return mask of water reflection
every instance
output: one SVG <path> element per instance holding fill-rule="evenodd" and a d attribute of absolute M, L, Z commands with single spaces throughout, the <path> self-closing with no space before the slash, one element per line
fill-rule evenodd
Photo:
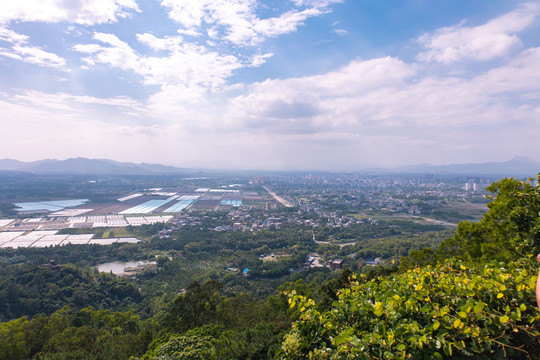
<path fill-rule="evenodd" d="M 119 261 L 104 263 L 97 266 L 98 272 L 111 272 L 116 275 L 126 273 L 125 268 L 134 268 L 141 265 L 152 265 L 157 263 L 154 261 L 142 260 L 137 261 L 133 261 L 123 262 Z"/>

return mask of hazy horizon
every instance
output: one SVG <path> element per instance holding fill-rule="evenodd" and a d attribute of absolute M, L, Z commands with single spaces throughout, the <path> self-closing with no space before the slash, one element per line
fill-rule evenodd
<path fill-rule="evenodd" d="M 176 166 L 163 163 L 154 163 L 130 161 L 122 162 L 117 162 L 121 164 L 171 166 L 175 167 L 179 169 L 194 170 L 223 171 L 258 172 L 262 171 L 291 172 L 307 173 L 311 172 L 318 173 L 330 173 L 343 172 L 347 173 L 376 171 L 391 172 L 396 171 L 405 174 L 411 171 L 429 171 L 431 170 L 415 169 L 424 167 L 436 169 L 437 167 L 458 166 L 463 166 L 468 167 L 476 165 L 481 166 L 491 164 L 498 164 L 517 161 L 526 164 L 532 161 L 537 164 L 540 164 L 525 156 L 517 156 L 510 159 L 479 163 L 466 163 L 458 164 L 454 163 L 442 164 L 433 164 L 427 163 L 407 164 L 399 166 L 379 166 L 348 168 L 328 168 L 287 168 L 279 167 L 273 168 L 255 167 L 251 168 L 243 167 L 237 167 L 225 165 L 214 167 L 206 167 L 201 165 L 204 163 L 197 163 L 192 166 Z M 101 158 L 68 157 L 61 159 L 53 159 L 47 158 L 26 162 L 16 159 L 0 159 L 0 162 L 7 160 L 9 161 L 13 160 L 27 163 L 50 161 L 81 160 L 111 161 L 115 162 L 116 160 Z M 534 176 L 539 172 L 536 170 L 527 175 Z M 448 174 L 459 173 L 450 171 Z M 521 169 L 521 175 L 526 174 Z M 470 169 L 465 173 L 470 173 Z M 492 174 L 488 172 L 486 175 Z M 438 171 L 445 171 L 439 169 Z M 4 170 L 0 168 L 0 171 Z"/>
<path fill-rule="evenodd" d="M 442 165 L 507 161 L 519 155 L 539 162 L 538 143 L 540 132 L 540 1 L 450 1 L 426 2 L 414 0 L 377 2 L 342 0 L 292 0 L 287 2 L 246 0 L 211 1 L 167 0 L 76 0 L 66 3 L 58 0 L 26 1 L 0 3 L 0 108 L 2 115 L 0 138 L 0 157 L 26 161 L 80 157 L 138 163 L 142 162 L 183 167 L 288 170 L 350 170 L 374 167 L 389 168 L 421 164 Z"/>

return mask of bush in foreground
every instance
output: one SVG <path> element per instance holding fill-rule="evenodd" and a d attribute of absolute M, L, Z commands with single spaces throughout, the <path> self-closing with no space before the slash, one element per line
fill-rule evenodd
<path fill-rule="evenodd" d="M 540 355 L 540 315 L 535 303 L 536 272 L 531 260 L 523 260 L 506 264 L 495 262 L 484 265 L 471 265 L 453 260 L 434 266 L 418 267 L 401 274 L 367 281 L 360 276 L 353 276 L 350 288 L 341 289 L 338 298 L 327 311 L 320 311 L 315 301 L 292 292 L 289 296 L 290 307 L 300 311 L 300 316 L 284 339 L 280 357 L 286 359 L 432 359 L 455 358 L 496 359 L 500 358 L 529 359 L 538 359 Z"/>

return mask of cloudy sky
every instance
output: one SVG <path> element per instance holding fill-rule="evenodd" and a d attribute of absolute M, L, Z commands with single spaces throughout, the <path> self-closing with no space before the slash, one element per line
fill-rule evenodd
<path fill-rule="evenodd" d="M 540 162 L 540 1 L 460 0 L 122 0 L 19 0 L 0 2 L 0 157 L 27 161 L 48 158 L 87 157 L 194 167 L 352 170 L 368 166 L 391 166 L 424 163 L 437 164 L 504 161 L 521 154 Z"/>

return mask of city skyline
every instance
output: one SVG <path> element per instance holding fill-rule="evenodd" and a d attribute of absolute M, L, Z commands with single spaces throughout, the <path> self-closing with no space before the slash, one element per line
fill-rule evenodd
<path fill-rule="evenodd" d="M 51 158 L 85 157 L 192 167 L 244 169 L 299 169 L 350 170 L 373 166 L 398 166 L 424 163 L 439 164 L 506 161 L 520 154 L 540 162 L 536 148 L 540 134 L 540 2 L 483 1 L 394 1 L 378 3 L 331 0 L 294 0 L 290 2 L 235 0 L 189 2 L 185 0 L 137 1 L 94 0 L 65 2 L 28 0 L 0 5 L 0 110 L 3 114 L 0 141 L 0 157 L 29 161 Z"/>

